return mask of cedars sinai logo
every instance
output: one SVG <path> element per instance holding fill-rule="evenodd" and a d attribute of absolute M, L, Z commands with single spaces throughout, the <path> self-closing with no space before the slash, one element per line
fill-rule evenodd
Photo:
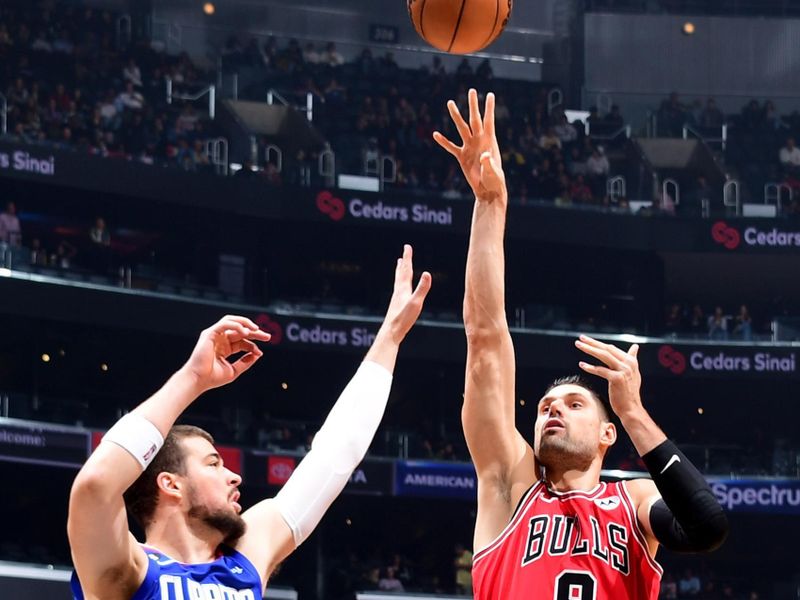
<path fill-rule="evenodd" d="M 658 356 L 658 360 L 661 365 L 676 375 L 681 375 L 686 369 L 686 359 L 683 354 L 668 345 L 664 345 L 659 349 Z"/>
<path fill-rule="evenodd" d="M 260 329 L 271 335 L 269 345 L 277 345 L 281 343 L 283 336 L 283 330 L 280 324 L 272 319 L 268 314 L 262 313 L 257 316 L 255 320 Z"/>
<path fill-rule="evenodd" d="M 345 204 L 343 200 L 334 196 L 331 192 L 326 190 L 320 192 L 316 198 L 316 206 L 320 212 L 327 215 L 332 221 L 339 221 L 345 216 Z"/>
<path fill-rule="evenodd" d="M 711 229 L 711 234 L 714 241 L 719 244 L 722 245 L 729 250 L 733 250 L 737 248 L 742 240 L 738 230 L 728 225 L 723 221 L 719 221 L 714 223 Z"/>

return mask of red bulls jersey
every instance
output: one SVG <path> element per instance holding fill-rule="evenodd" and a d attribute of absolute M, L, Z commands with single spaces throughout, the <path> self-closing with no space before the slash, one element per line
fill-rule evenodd
<path fill-rule="evenodd" d="M 500 535 L 488 546 L 475 554 L 473 562 L 473 586 L 476 600 L 657 600 L 662 569 L 649 555 L 643 533 L 638 523 L 633 504 L 624 482 L 602 483 L 589 492 L 579 491 L 561 493 L 550 491 L 540 480 L 526 493 L 512 519 Z"/>

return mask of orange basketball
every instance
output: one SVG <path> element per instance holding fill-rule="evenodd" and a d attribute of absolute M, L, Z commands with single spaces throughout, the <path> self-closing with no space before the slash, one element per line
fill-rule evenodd
<path fill-rule="evenodd" d="M 463 54 L 475 52 L 484 48 L 493 42 L 503 30 L 510 16 L 513 0 L 407 0 L 408 11 L 416 30 L 422 38 L 431 45 L 441 50 L 457 54 Z"/>

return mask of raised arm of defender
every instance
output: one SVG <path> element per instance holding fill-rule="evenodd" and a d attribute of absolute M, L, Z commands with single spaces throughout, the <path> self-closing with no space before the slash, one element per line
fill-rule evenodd
<path fill-rule="evenodd" d="M 253 365 L 263 355 L 253 341 L 268 341 L 270 336 L 247 318 L 227 316 L 201 334 L 189 361 L 167 381 L 163 387 L 115 425 L 78 473 L 70 494 L 68 532 L 73 560 L 87 598 L 130 598 L 143 579 L 147 560 L 129 530 L 122 494 L 141 474 L 144 467 L 160 448 L 160 444 L 180 414 L 204 391 L 229 383 Z M 227 357 L 240 352 L 246 353 L 234 363 L 229 363 Z"/>
<path fill-rule="evenodd" d="M 448 102 L 448 109 L 462 141 L 460 147 L 435 131 L 434 140 L 457 159 L 475 195 L 475 201 L 467 260 L 463 314 L 468 344 L 464 404 L 462 410 L 462 422 L 466 439 L 479 478 L 478 509 L 475 536 L 476 551 L 486 545 L 505 527 L 519 499 L 537 477 L 532 449 L 515 428 L 515 357 L 505 313 L 504 275 L 505 267 L 503 244 L 508 196 L 495 132 L 494 115 L 494 94 L 487 94 L 484 114 L 481 118 L 476 90 L 469 92 L 469 123 L 465 122 L 453 101 Z"/>
<path fill-rule="evenodd" d="M 354 470 L 364 457 L 383 416 L 390 390 L 393 370 L 400 344 L 419 316 L 426 296 L 431 286 L 431 275 L 424 271 L 416 288 L 412 288 L 413 267 L 411 246 L 405 245 L 403 256 L 397 262 L 393 294 L 383 323 L 364 361 L 333 407 L 321 429 L 316 434 L 310 451 L 275 498 L 260 502 L 242 515 L 248 526 L 245 534 L 237 545 L 237 549 L 250 559 L 266 580 L 277 565 L 309 536 L 331 504 L 341 492 Z"/>

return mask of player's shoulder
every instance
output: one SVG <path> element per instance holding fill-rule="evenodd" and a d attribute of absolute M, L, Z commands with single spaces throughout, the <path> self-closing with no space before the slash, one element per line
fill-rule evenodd
<path fill-rule="evenodd" d="M 645 502 L 649 503 L 654 497 L 661 496 L 655 484 L 651 479 L 643 478 L 636 479 L 632 479 L 620 481 L 618 485 L 626 490 L 633 504 L 636 507 Z"/>

